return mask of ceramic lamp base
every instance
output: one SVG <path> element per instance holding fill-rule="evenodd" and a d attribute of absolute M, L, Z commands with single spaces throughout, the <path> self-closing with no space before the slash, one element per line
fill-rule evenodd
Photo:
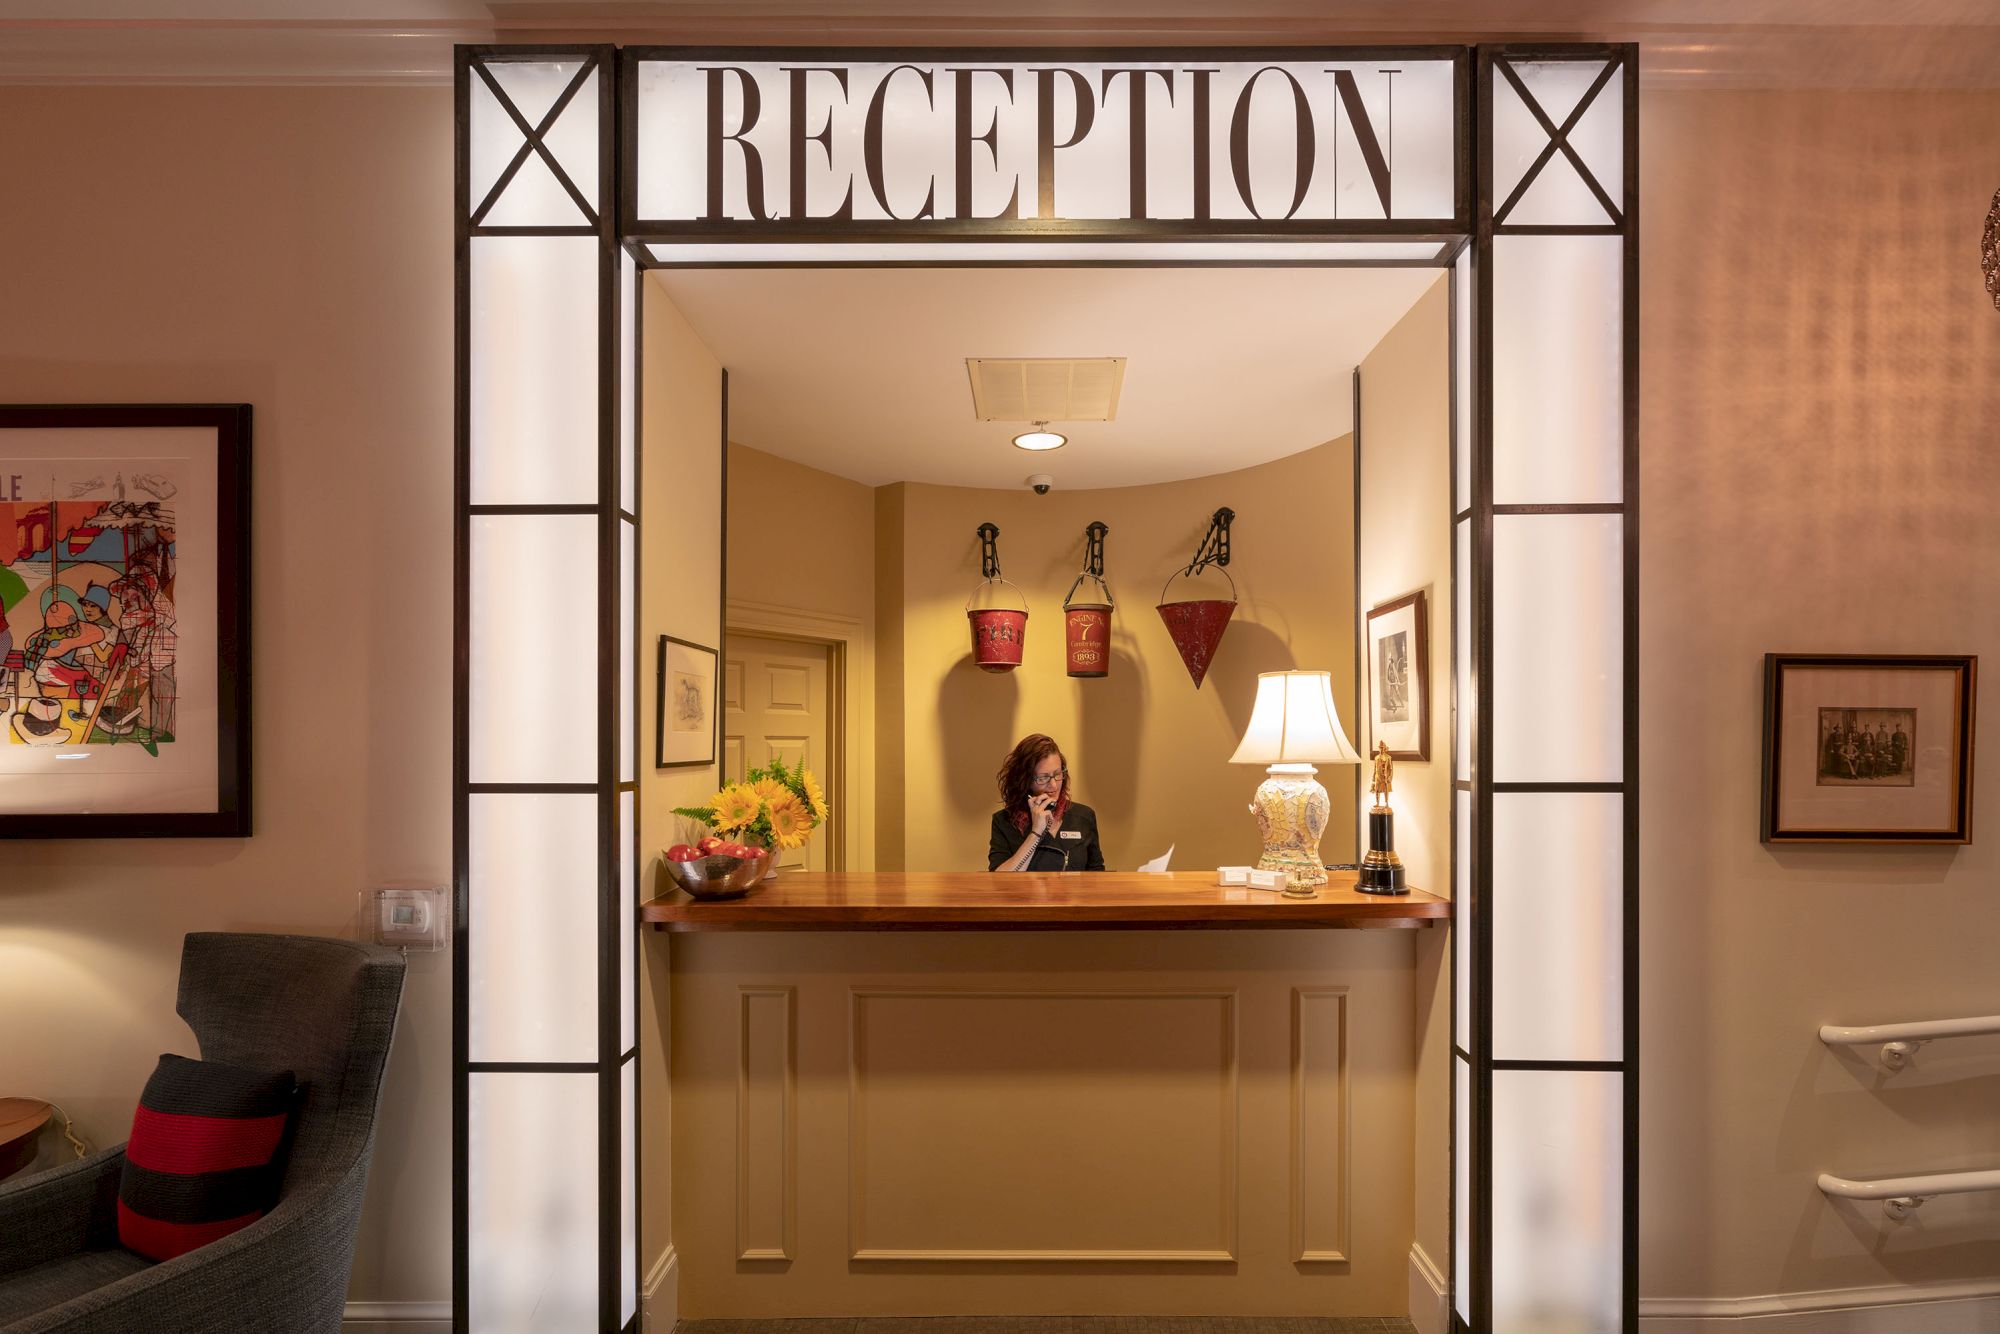
<path fill-rule="evenodd" d="M 1285 894 L 1294 897 L 1314 897 L 1317 887 L 1328 879 L 1318 848 L 1330 814 L 1330 800 L 1324 787 L 1317 781 L 1314 766 L 1303 764 L 1277 764 L 1269 767 L 1265 781 L 1258 787 L 1251 808 L 1257 819 L 1263 846 L 1257 866 L 1261 869 L 1282 871 L 1286 877 Z"/>

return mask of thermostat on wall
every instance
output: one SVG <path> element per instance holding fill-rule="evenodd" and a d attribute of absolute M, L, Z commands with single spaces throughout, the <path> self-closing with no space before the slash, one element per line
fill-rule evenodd
<path fill-rule="evenodd" d="M 435 951 L 445 949 L 449 928 L 446 893 L 442 887 L 423 888 L 384 888 L 373 891 L 373 939 L 380 944 L 415 950 Z"/>

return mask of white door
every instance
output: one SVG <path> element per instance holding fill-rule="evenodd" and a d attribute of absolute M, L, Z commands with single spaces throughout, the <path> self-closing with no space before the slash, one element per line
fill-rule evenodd
<path fill-rule="evenodd" d="M 723 771 L 726 782 L 741 781 L 749 769 L 763 766 L 778 757 L 790 767 L 804 761 L 835 801 L 827 752 L 831 734 L 830 649 L 823 645 L 766 638 L 729 631 L 724 668 Z M 779 870 L 827 870 L 829 828 L 817 829 L 804 848 L 780 852 Z"/>

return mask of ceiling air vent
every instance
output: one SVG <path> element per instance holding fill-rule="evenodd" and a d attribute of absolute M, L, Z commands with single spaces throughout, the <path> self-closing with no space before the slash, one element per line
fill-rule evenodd
<path fill-rule="evenodd" d="M 967 358 L 976 419 L 983 421 L 1012 422 L 1115 420 L 1126 360 L 1122 357 L 1070 359 Z"/>

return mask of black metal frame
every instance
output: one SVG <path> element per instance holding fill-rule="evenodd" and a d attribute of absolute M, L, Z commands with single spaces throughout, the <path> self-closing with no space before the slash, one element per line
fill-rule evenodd
<path fill-rule="evenodd" d="M 455 49 L 455 504 L 453 785 L 454 999 L 453 1034 L 453 1301 L 455 1330 L 469 1328 L 469 1097 L 471 1076 L 480 1073 L 589 1073 L 597 1076 L 599 1303 L 600 1328 L 619 1329 L 622 1158 L 622 1071 L 637 1056 L 637 1014 L 634 1047 L 622 1051 L 620 942 L 624 916 L 622 855 L 637 858 L 636 782 L 621 779 L 618 707 L 603 707 L 619 698 L 621 621 L 620 525 L 633 522 L 636 548 L 638 514 L 621 507 L 620 248 L 616 228 L 618 64 L 614 46 L 575 44 L 539 46 L 461 46 Z M 475 516 L 586 514 L 597 518 L 598 637 L 597 688 L 599 697 L 596 777 L 592 783 L 472 783 L 469 772 L 470 528 Z M 597 1057 L 589 1062 L 473 1062 L 469 1050 L 470 901 L 468 879 L 470 798 L 491 793 L 567 793 L 597 797 Z M 477 505 L 471 502 L 470 395 L 470 254 L 474 239 L 500 236 L 591 237 L 598 241 L 597 499 L 594 503 Z M 481 222 L 531 152 L 540 155 L 585 220 L 576 225 L 490 226 Z M 470 200 L 470 87 L 477 77 L 525 135 L 523 145 L 481 202 Z M 582 89 L 594 69 L 597 73 L 599 199 L 592 205 L 541 140 Z M 582 65 L 539 124 L 531 126 L 484 67 L 495 62 L 579 60 Z M 618 838 L 620 797 L 634 794 L 635 827 L 627 847 Z M 636 989 L 639 937 L 635 930 L 632 959 Z M 639 744 L 635 706 L 632 745 Z M 641 668 L 631 663 L 635 689 Z"/>
<path fill-rule="evenodd" d="M 1436 255 L 1416 260 L 1124 259 L 1113 249 L 1087 259 L 909 260 L 904 267 L 1450 267 L 1471 246 L 1473 310 L 1461 310 L 1456 280 L 1450 285 L 1453 348 L 1461 318 L 1474 320 L 1472 383 L 1452 378 L 1451 520 L 1468 522 L 1473 586 L 1453 593 L 1471 598 L 1472 640 L 1453 651 L 1473 654 L 1473 689 L 1482 723 L 1468 782 L 1457 776 L 1458 727 L 1453 716 L 1453 858 L 1469 858 L 1468 894 L 1458 913 L 1476 929 L 1470 977 L 1461 977 L 1453 949 L 1451 1198 L 1446 1269 L 1448 1295 L 1457 1278 L 1457 1155 L 1472 1153 L 1471 1326 L 1452 1314 L 1454 1329 L 1487 1328 L 1491 1301 L 1491 1090 L 1495 1069 L 1600 1068 L 1624 1072 L 1623 1326 L 1635 1329 L 1637 1281 L 1637 523 L 1637 48 L 1630 45 L 1384 47 L 897 49 L 762 47 L 460 47 L 457 56 L 457 495 L 454 702 L 454 883 L 457 903 L 454 1038 L 454 1297 L 459 1329 L 465 1328 L 467 1280 L 467 799 L 474 790 L 595 791 L 604 801 L 606 847 L 613 846 L 618 794 L 637 786 L 617 782 L 614 722 L 600 739 L 604 781 L 596 784 L 471 786 L 467 781 L 468 575 L 468 244 L 473 235 L 591 235 L 603 242 L 601 448 L 606 488 L 598 505 L 486 507 L 481 513 L 598 513 L 603 536 L 601 584 L 607 642 L 617 643 L 617 523 L 617 492 L 617 303 L 612 297 L 621 246 L 639 267 L 633 302 L 646 269 L 661 267 L 883 267 L 879 260 L 679 261 L 654 257 L 649 246 L 669 242 L 824 243 L 867 241 L 1435 241 Z M 969 58 L 984 64 L 1119 60 L 1450 59 L 1454 64 L 1454 216 L 1448 219 L 1334 220 L 948 220 L 861 222 L 815 219 L 705 223 L 637 218 L 636 64 L 644 60 L 715 59 L 868 62 Z M 1491 800 L 1494 793 L 1520 790 L 1609 791 L 1624 794 L 1624 1060 L 1575 1063 L 1495 1061 L 1491 1048 Z M 1624 237 L 1624 495 L 1618 505 L 1498 506 L 1492 494 L 1492 247 L 1495 234 L 1612 234 Z M 1492 781 L 1492 539 L 1495 514 L 1620 512 L 1624 518 L 1624 781 L 1612 784 L 1497 784 Z M 476 224 L 467 178 L 468 81 L 479 61 L 580 57 L 600 67 L 600 206 L 580 226 L 488 227 Z M 1512 226 L 1505 220 L 1538 165 L 1509 200 L 1492 199 L 1490 80 L 1511 78 L 1506 61 L 1531 58 L 1604 59 L 1623 84 L 1626 135 L 1622 215 L 1565 141 L 1580 112 L 1560 124 L 1539 116 L 1551 139 L 1541 163 L 1564 153 L 1608 210 L 1606 225 Z M 616 858 L 607 858 L 601 878 L 601 1060 L 567 1069 L 606 1071 L 600 1130 L 604 1328 L 616 1328 L 620 1069 L 638 1050 L 616 1051 L 618 969 L 606 964 L 619 929 Z M 1471 1144 L 1456 1134 L 1457 1059 L 1467 1055 L 1456 1017 L 1461 987 L 1471 988 L 1469 1012 L 1476 1033 Z M 1458 511 L 1456 395 L 1473 394 L 1472 504 Z M 516 118 L 527 139 L 509 171 L 541 152 L 576 203 L 586 204 L 538 141 L 562 110 L 558 105 L 538 128 Z M 1456 802 L 1474 801 L 1473 846 L 1458 846 Z M 728 483 L 727 375 L 723 372 L 722 454 L 725 507 Z M 609 651 L 600 660 L 600 687 L 610 699 L 619 682 Z M 1359 501 L 1359 384 L 1356 380 L 1356 505 Z M 637 828 L 621 854 L 638 859 Z M 1462 707 L 1454 662 L 1453 712 Z"/>
<path fill-rule="evenodd" d="M 248 837 L 251 832 L 251 510 L 250 467 L 251 407 L 247 404 L 0 404 L 0 430 L 206 428 L 215 431 L 216 613 L 216 810 L 208 812 L 64 813 L 0 815 L 0 839 L 211 837 Z"/>
<path fill-rule="evenodd" d="M 1474 1079 L 1472 1145 L 1453 1144 L 1456 1153 L 1473 1154 L 1469 1325 L 1452 1312 L 1453 1330 L 1483 1331 L 1492 1327 L 1493 1075 L 1496 1070 L 1588 1070 L 1622 1074 L 1621 1328 L 1637 1329 L 1639 1041 L 1638 939 L 1639 689 L 1638 158 L 1637 44 L 1482 45 L 1477 52 L 1475 123 L 1479 140 L 1474 248 L 1472 505 L 1453 517 L 1470 519 L 1472 543 L 1474 685 L 1479 723 L 1469 784 L 1454 778 L 1454 793 L 1474 803 L 1469 902 L 1458 910 L 1473 926 L 1471 978 L 1454 978 L 1457 986 L 1470 985 L 1475 1048 L 1468 1054 L 1454 1024 L 1453 1056 L 1467 1058 Z M 1587 792 L 1622 794 L 1622 1058 L 1616 1061 L 1498 1060 L 1493 1052 L 1492 903 L 1493 796 L 1513 792 Z M 1496 235 L 1610 235 L 1622 237 L 1622 493 L 1619 503 L 1496 505 L 1493 486 L 1493 248 Z M 1622 776 L 1619 782 L 1495 782 L 1493 775 L 1493 544 L 1496 515 L 1615 514 L 1622 516 Z M 1609 217 L 1605 224 L 1510 225 L 1504 220 L 1558 150 L 1572 162 Z M 1496 76 L 1509 82 L 1551 139 L 1506 200 L 1495 202 L 1492 90 Z M 1566 141 L 1566 135 L 1615 77 L 1623 100 L 1623 210 L 1618 209 Z M 1553 124 L 1510 66 L 1515 60 L 1606 61 L 1605 69 L 1561 126 Z"/>

